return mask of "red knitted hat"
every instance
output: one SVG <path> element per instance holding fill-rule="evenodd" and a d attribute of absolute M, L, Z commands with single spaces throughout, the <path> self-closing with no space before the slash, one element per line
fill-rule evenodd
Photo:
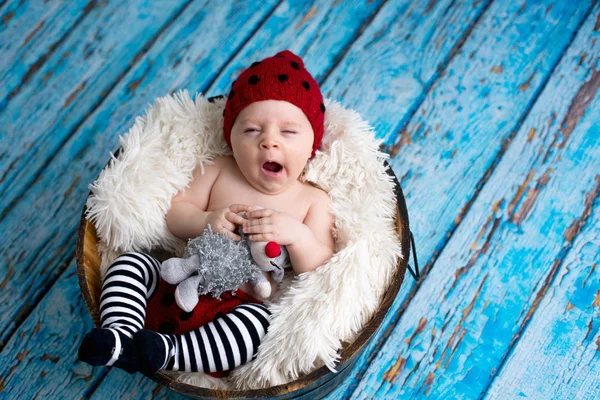
<path fill-rule="evenodd" d="M 325 107 L 320 89 L 317 83 L 311 75 L 304 67 L 302 59 L 288 50 L 278 52 L 275 56 L 255 62 L 248 68 L 234 81 L 225 106 L 223 131 L 225 140 L 230 148 L 232 147 L 230 139 L 232 127 L 239 113 L 247 106 L 256 101 L 269 100 L 282 100 L 293 104 L 300 108 L 307 117 L 312 127 L 314 134 L 313 149 L 311 159 L 319 147 L 323 136 Z"/>

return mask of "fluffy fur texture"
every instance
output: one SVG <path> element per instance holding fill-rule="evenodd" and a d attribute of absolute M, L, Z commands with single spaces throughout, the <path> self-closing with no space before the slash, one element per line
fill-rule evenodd
<path fill-rule="evenodd" d="M 352 342 L 375 312 L 389 283 L 401 254 L 400 242 L 395 230 L 394 220 L 396 203 L 393 182 L 386 172 L 383 162 L 389 155 L 379 151 L 379 141 L 375 140 L 373 130 L 355 111 L 344 109 L 338 102 L 326 99 L 325 133 L 321 148 L 307 165 L 301 179 L 313 183 L 329 193 L 331 200 L 331 211 L 335 218 L 336 252 L 330 260 L 317 270 L 296 276 L 288 272 L 277 293 L 267 304 L 274 315 L 268 332 L 259 348 L 256 360 L 237 368 L 226 378 L 216 379 L 201 373 L 172 373 L 180 381 L 209 388 L 232 389 L 264 388 L 289 382 L 324 365 L 334 372 L 342 342 Z M 211 103 L 199 93 L 193 100 L 186 90 L 173 95 L 159 98 L 143 117 L 139 117 L 126 135 L 120 138 L 121 152 L 90 186 L 92 194 L 87 203 L 87 217 L 95 224 L 100 240 L 99 248 L 102 258 L 102 273 L 121 252 L 135 250 L 146 251 L 163 248 L 181 257 L 186 243 L 173 236 L 166 227 L 165 216 L 173 196 L 187 187 L 197 166 L 202 167 L 217 155 L 232 155 L 222 136 L 224 98 Z"/>
<path fill-rule="evenodd" d="M 213 233 L 212 228 L 209 224 L 202 235 L 188 240 L 188 244 L 185 251 L 184 258 L 188 258 L 196 255 L 200 256 L 201 263 L 196 270 L 203 279 L 198 289 L 198 294 L 203 295 L 208 294 L 220 299 L 222 292 L 236 290 L 258 273 L 262 273 L 253 261 L 248 243 L 244 240 L 237 241 L 228 237 L 225 233 Z"/>

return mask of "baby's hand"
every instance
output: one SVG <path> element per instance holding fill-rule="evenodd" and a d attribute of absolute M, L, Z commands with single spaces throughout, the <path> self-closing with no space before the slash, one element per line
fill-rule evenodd
<path fill-rule="evenodd" d="M 248 238 L 253 241 L 274 241 L 280 245 L 292 245 L 302 240 L 307 234 L 311 234 L 310 229 L 300 221 L 285 212 L 276 211 L 271 209 L 262 209 L 249 212 L 247 214 L 248 220 L 243 221 L 243 232 L 249 234 Z"/>
<path fill-rule="evenodd" d="M 237 240 L 241 240 L 240 236 L 234 233 L 236 226 L 235 224 L 243 224 L 247 220 L 238 214 L 251 211 L 251 206 L 239 204 L 234 204 L 232 206 L 211 212 L 208 216 L 206 221 L 207 225 L 210 224 L 213 232 L 222 232 L 227 234 L 231 238 Z"/>

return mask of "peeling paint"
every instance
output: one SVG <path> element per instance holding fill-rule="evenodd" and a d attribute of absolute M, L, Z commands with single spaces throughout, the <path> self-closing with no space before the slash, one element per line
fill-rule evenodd
<path fill-rule="evenodd" d="M 50 355 L 46 353 L 44 353 L 40 359 L 41 359 L 41 361 L 49 360 L 54 363 L 56 364 L 60 359 L 60 357 Z"/>
<path fill-rule="evenodd" d="M 427 387 L 426 388 L 424 392 L 426 396 L 427 395 L 434 381 L 435 376 L 433 372 L 429 372 L 424 382 L 423 387 Z"/>
<path fill-rule="evenodd" d="M 68 107 L 79 93 L 85 88 L 87 84 L 87 80 L 83 82 L 77 87 L 77 88 L 66 100 L 64 104 L 64 107 Z"/>
<path fill-rule="evenodd" d="M 584 204 L 584 209 L 582 215 L 574 220 L 571 224 L 565 231 L 563 235 L 565 239 L 568 243 L 573 243 L 574 239 L 584 226 L 592 211 L 592 205 L 595 199 L 598 195 L 600 190 L 600 175 L 596 175 L 595 179 L 596 183 L 595 187 L 590 192 L 586 194 Z"/>
<path fill-rule="evenodd" d="M 68 198 L 79 182 L 80 181 L 80 177 L 78 176 L 76 176 L 74 180 L 70 186 L 64 194 L 63 197 L 64 201 L 65 200 Z"/>
<path fill-rule="evenodd" d="M 519 226 L 526 219 L 532 209 L 535 202 L 536 201 L 541 190 L 545 187 L 549 180 L 548 172 L 544 172 L 544 173 L 538 180 L 534 189 L 528 189 L 527 193 L 526 198 L 516 215 L 511 218 L 511 221 Z"/>
<path fill-rule="evenodd" d="M 406 364 L 406 359 L 402 357 L 399 357 L 397 361 L 394 364 L 389 370 L 385 372 L 382 378 L 386 381 L 392 383 L 390 384 L 394 384 L 396 380 L 401 373 L 403 371 Z"/>
<path fill-rule="evenodd" d="M 584 338 L 582 342 L 582 345 L 586 341 L 589 335 L 592 330 L 593 324 L 593 317 L 588 323 L 588 325 L 586 333 Z"/>
<path fill-rule="evenodd" d="M 408 132 L 406 128 L 403 128 L 400 133 L 400 139 L 389 148 L 388 152 L 392 158 L 396 157 L 400 150 L 404 145 L 408 145 L 412 144 L 412 139 L 409 132 Z"/>
<path fill-rule="evenodd" d="M 3 22 L 5 23 L 5 27 L 6 27 L 9 21 L 13 18 L 15 14 L 14 11 L 10 11 L 9 13 L 5 14 L 2 18 Z"/>
<path fill-rule="evenodd" d="M 588 274 L 584 279 L 582 282 L 582 286 L 580 287 L 584 288 L 588 278 L 594 273 L 597 263 L 593 263 L 589 273 Z"/>
<path fill-rule="evenodd" d="M 593 307 L 599 307 L 600 309 L 600 290 L 598 290 L 594 298 L 594 300 L 592 304 Z"/>
<path fill-rule="evenodd" d="M 143 76 L 138 79 L 132 82 L 127 85 L 128 90 L 133 93 L 138 88 L 140 84 L 143 80 Z"/>
<path fill-rule="evenodd" d="M 23 43 L 23 46 L 26 46 L 31 40 L 45 24 L 45 21 L 41 21 L 32 32 L 28 35 Z"/>
<path fill-rule="evenodd" d="M 590 80 L 583 84 L 574 98 L 565 117 L 562 122 L 560 130 L 564 137 L 563 141 L 559 144 L 559 148 L 563 149 L 565 145 L 577 124 L 584 115 L 591 102 L 595 96 L 599 86 L 600 86 L 600 70 L 594 70 L 590 79 Z"/>
<path fill-rule="evenodd" d="M 530 86 L 532 80 L 535 75 L 535 71 L 534 71 L 527 80 L 527 81 L 522 84 L 518 86 L 518 90 L 522 92 L 526 91 Z"/>
<path fill-rule="evenodd" d="M 304 25 L 317 14 L 317 9 L 315 5 L 312 5 L 311 7 L 299 22 L 296 24 L 295 29 L 298 30 Z"/>
<path fill-rule="evenodd" d="M 476 262 L 478 258 L 482 255 L 486 254 L 490 246 L 490 242 L 493 235 L 500 223 L 500 218 L 495 218 L 491 229 L 484 243 L 479 250 L 476 251 L 471 257 L 465 266 L 458 268 L 455 272 L 455 279 L 451 287 L 448 291 L 444 297 L 444 301 L 446 299 L 446 295 L 452 291 L 456 285 L 461 276 L 467 273 L 467 272 Z"/>
<path fill-rule="evenodd" d="M 2 290 L 7 284 L 9 282 L 15 271 L 12 264 L 11 260 L 9 260 L 8 265 L 9 263 L 7 275 L 6 276 L 0 284 L 0 290 Z"/>
<path fill-rule="evenodd" d="M 424 330 L 427 324 L 427 319 L 428 318 L 422 317 L 419 322 L 418 326 L 417 327 L 413 333 L 410 338 L 405 340 L 405 343 L 410 347 L 415 337 L 421 334 Z"/>
<path fill-rule="evenodd" d="M 436 370 L 440 367 L 442 362 L 444 359 L 448 349 L 453 348 L 445 363 L 444 368 L 447 369 L 450 361 L 464 337 L 466 333 L 466 328 L 464 328 L 463 324 L 471 313 L 484 285 L 487 280 L 489 274 L 486 274 L 482 280 L 473 298 L 469 304 L 462 312 L 462 316 L 459 322 L 455 327 L 453 332 L 446 345 L 440 357 L 436 363 Z M 455 345 L 454 341 L 459 332 L 461 332 L 458 340 Z"/>
<path fill-rule="evenodd" d="M 437 0 L 430 0 L 426 7 L 425 11 L 424 9 L 424 14 L 428 14 L 434 7 L 437 2 Z"/>
<path fill-rule="evenodd" d="M 524 193 L 529 183 L 535 172 L 534 170 L 530 170 L 530 171 L 524 182 L 520 185 L 512 201 L 509 203 L 508 208 L 508 215 L 510 219 L 512 219 L 516 205 L 518 204 Z"/>

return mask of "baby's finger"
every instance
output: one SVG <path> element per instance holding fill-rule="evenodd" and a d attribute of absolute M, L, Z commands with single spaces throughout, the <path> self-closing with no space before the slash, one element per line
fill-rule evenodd
<path fill-rule="evenodd" d="M 234 213 L 230 211 L 225 214 L 225 218 L 230 222 L 234 224 L 242 224 L 246 222 L 247 220 L 240 215 Z"/>
<path fill-rule="evenodd" d="M 271 216 L 273 214 L 273 210 L 271 209 L 262 209 L 260 210 L 255 210 L 247 213 L 247 217 L 251 219 L 254 219 L 258 218 Z"/>
<path fill-rule="evenodd" d="M 228 236 L 230 238 L 238 241 L 241 240 L 241 237 L 238 235 L 230 231 L 226 231 L 226 233 Z"/>
<path fill-rule="evenodd" d="M 228 231 L 233 232 L 235 231 L 235 225 L 227 220 L 224 220 L 221 225 L 222 225 L 223 228 Z"/>
<path fill-rule="evenodd" d="M 252 207 L 248 205 L 240 204 L 234 204 L 229 207 L 229 210 L 235 213 L 246 212 L 251 211 Z"/>

